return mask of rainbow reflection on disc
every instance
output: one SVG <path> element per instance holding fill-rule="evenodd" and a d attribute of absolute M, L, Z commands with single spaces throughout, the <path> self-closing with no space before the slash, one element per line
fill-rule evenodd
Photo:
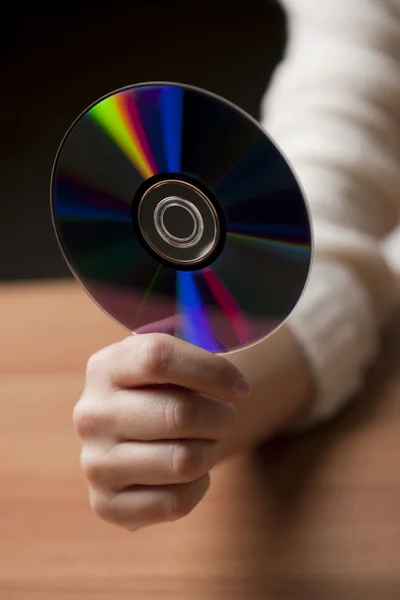
<path fill-rule="evenodd" d="M 247 346 L 267 336 L 285 321 L 300 297 L 307 281 L 312 255 L 311 225 L 306 204 L 295 177 L 285 159 L 256 121 L 234 105 L 209 92 L 180 84 L 146 83 L 119 90 L 94 103 L 73 124 L 63 140 L 56 157 L 52 178 L 52 214 L 58 241 L 71 271 L 95 302 L 130 332 L 166 332 L 213 352 L 227 352 Z"/>

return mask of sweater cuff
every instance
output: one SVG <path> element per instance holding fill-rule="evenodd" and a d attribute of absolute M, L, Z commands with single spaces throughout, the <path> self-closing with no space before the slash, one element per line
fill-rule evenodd
<path fill-rule="evenodd" d="M 306 428 L 315 423 L 326 420 L 338 412 L 356 391 L 360 388 L 365 370 L 375 356 L 378 343 L 378 332 L 367 293 L 354 274 L 340 262 L 321 259 L 315 259 L 306 289 L 288 320 L 287 324 L 295 338 L 299 342 L 308 361 L 313 376 L 315 394 L 308 412 L 294 424 L 296 429 Z"/>

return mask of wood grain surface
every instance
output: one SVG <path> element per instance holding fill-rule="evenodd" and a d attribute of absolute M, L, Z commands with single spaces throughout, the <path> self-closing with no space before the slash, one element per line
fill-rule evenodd
<path fill-rule="evenodd" d="M 126 335 L 97 308 L 76 284 L 69 282 L 4 285 L 0 289 L 0 552 L 0 600 L 129 600 L 289 600 L 383 600 L 400 598 L 400 318 L 390 326 L 383 344 L 382 356 L 368 378 L 365 390 L 339 418 L 314 432 L 269 442 L 253 456 L 240 456 L 217 468 L 212 475 L 212 487 L 203 502 L 186 518 L 176 523 L 154 527 L 132 534 L 100 522 L 90 513 L 85 482 L 78 466 L 79 444 L 72 428 L 71 410 L 82 389 L 84 366 L 89 353 Z"/>

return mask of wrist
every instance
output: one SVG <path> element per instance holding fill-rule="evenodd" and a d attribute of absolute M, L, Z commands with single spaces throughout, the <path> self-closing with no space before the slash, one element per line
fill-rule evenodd
<path fill-rule="evenodd" d="M 285 324 L 268 338 L 249 348 L 229 355 L 228 359 L 237 366 L 251 386 L 251 396 L 246 400 L 236 406 L 236 423 L 231 434 L 222 444 L 221 458 L 223 458 L 255 446 L 282 430 L 286 429 L 304 413 L 309 410 L 313 393 L 313 381 L 307 360 L 300 345 L 293 335 L 289 327 Z"/>

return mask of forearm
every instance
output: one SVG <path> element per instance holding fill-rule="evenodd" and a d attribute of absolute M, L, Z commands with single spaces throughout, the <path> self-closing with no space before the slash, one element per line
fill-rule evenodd
<path fill-rule="evenodd" d="M 288 323 L 303 349 L 312 370 L 316 392 L 309 418 L 310 424 L 328 418 L 344 404 L 362 384 L 365 372 L 378 351 L 382 325 L 390 315 L 395 300 L 393 275 L 382 253 L 381 241 L 398 224 L 400 177 L 400 80 L 398 59 L 400 55 L 399 4 L 396 0 L 355 0 L 351 3 L 344 0 L 281 0 L 288 13 L 289 41 L 285 58 L 277 70 L 263 107 L 263 124 L 284 152 L 295 170 L 309 203 L 314 230 L 315 260 L 312 272 L 313 282 L 306 290 Z"/>
<path fill-rule="evenodd" d="M 297 175 L 308 200 L 313 221 L 316 257 L 334 258 L 353 269 L 367 290 L 373 305 L 375 321 L 379 324 L 386 318 L 391 299 L 390 289 L 392 279 L 380 249 L 380 242 L 398 223 L 400 207 L 399 195 L 400 181 L 400 73 L 399 69 L 400 47 L 400 13 L 398 0 L 354 0 L 350 3 L 346 0 L 280 0 L 287 13 L 289 38 L 284 59 L 277 69 L 263 104 L 263 124 L 287 156 Z"/>
<path fill-rule="evenodd" d="M 222 452 L 223 457 L 251 448 L 275 433 L 286 428 L 304 412 L 308 409 L 312 396 L 312 380 L 308 364 L 301 348 L 295 340 L 287 326 L 283 325 L 279 330 L 261 342 L 248 349 L 231 354 L 227 358 L 238 367 L 252 387 L 251 397 L 236 406 L 236 423 L 230 435 L 223 443 Z"/>
<path fill-rule="evenodd" d="M 400 187 L 399 106 L 400 79 L 395 58 L 400 52 L 398 22 L 390 10 L 391 2 L 330 0 L 320 3 L 310 0 L 281 0 L 288 13 L 289 41 L 285 58 L 278 68 L 265 102 L 263 124 L 287 156 L 298 176 L 309 203 L 315 238 L 315 261 L 307 289 L 285 326 L 262 343 L 230 357 L 254 386 L 251 398 L 238 407 L 236 428 L 224 446 L 225 455 L 249 447 L 304 416 L 304 424 L 314 423 L 327 418 L 339 410 L 361 384 L 365 371 L 377 352 L 380 326 L 390 311 L 393 294 L 392 277 L 379 246 L 381 239 L 396 225 L 399 212 L 398 191 Z"/>

